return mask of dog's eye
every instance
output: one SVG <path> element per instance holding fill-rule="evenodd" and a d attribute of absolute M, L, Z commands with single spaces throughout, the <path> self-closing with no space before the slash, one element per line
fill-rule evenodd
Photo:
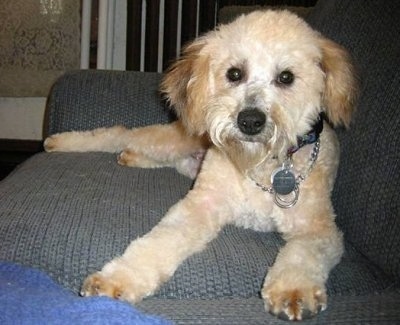
<path fill-rule="evenodd" d="M 288 85 L 292 84 L 294 80 L 294 76 L 292 72 L 288 70 L 284 70 L 278 75 L 277 82 L 280 84 L 284 85 Z"/>
<path fill-rule="evenodd" d="M 226 74 L 227 79 L 232 82 L 237 82 L 243 79 L 243 73 L 241 69 L 234 67 L 233 67 L 229 69 Z"/>

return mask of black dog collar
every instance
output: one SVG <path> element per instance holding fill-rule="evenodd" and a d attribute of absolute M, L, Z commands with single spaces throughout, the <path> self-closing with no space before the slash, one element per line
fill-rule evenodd
<path fill-rule="evenodd" d="M 292 155 L 302 147 L 306 145 L 315 143 L 318 140 L 321 133 L 323 129 L 323 116 L 320 114 L 317 121 L 314 124 L 311 130 L 306 134 L 302 136 L 297 136 L 297 145 L 293 146 L 288 149 L 287 155 L 290 156 Z"/>

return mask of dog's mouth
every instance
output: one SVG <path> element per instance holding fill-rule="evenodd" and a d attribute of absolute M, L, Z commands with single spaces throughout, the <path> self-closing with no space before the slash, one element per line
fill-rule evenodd
<path fill-rule="evenodd" d="M 255 143 L 262 143 L 266 142 L 266 137 L 264 136 L 259 135 L 257 136 L 249 136 L 241 134 L 238 134 L 237 139 L 242 142 Z"/>

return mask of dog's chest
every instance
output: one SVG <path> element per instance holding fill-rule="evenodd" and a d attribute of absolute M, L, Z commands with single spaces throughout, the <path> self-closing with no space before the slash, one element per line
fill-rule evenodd
<path fill-rule="evenodd" d="M 243 186 L 244 184 L 243 196 L 241 202 L 238 202 L 236 218 L 235 219 L 235 224 L 246 228 L 250 228 L 259 231 L 271 231 L 276 230 L 276 225 L 275 221 L 278 216 L 274 205 L 272 195 L 269 193 L 262 190 L 251 180 L 245 180 Z"/>

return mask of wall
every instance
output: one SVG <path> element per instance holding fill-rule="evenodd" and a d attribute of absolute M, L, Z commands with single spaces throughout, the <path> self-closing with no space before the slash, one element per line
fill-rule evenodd
<path fill-rule="evenodd" d="M 43 137 L 42 133 L 44 116 L 46 101 L 46 97 L 28 97 L 22 98 L 0 97 L 0 139 L 6 139 L 41 140 Z"/>
<path fill-rule="evenodd" d="M 14 0 L 12 1 L 1 1 L 0 12 L 0 139 L 30 139 L 35 140 L 42 139 L 42 131 L 46 97 L 54 81 L 67 70 L 80 68 L 80 0 Z"/>
<path fill-rule="evenodd" d="M 42 140 L 43 136 L 43 123 L 47 96 L 55 80 L 67 70 L 89 67 L 89 61 L 83 65 L 80 61 L 81 43 L 81 23 L 87 27 L 86 32 L 90 34 L 90 28 L 96 37 L 98 44 L 105 48 L 103 52 L 99 51 L 96 56 L 106 58 L 106 64 L 99 64 L 101 60 L 97 59 L 97 68 L 120 70 L 125 70 L 127 0 L 14 0 L 12 1 L 3 1 L 0 7 L 0 139 Z M 92 7 L 92 15 L 86 11 L 81 21 L 81 4 Z M 105 32 L 97 37 L 97 19 L 100 26 L 105 27 Z M 89 50 L 90 38 L 81 45 Z M 90 68 L 96 68 L 96 59 L 94 65 Z"/>

